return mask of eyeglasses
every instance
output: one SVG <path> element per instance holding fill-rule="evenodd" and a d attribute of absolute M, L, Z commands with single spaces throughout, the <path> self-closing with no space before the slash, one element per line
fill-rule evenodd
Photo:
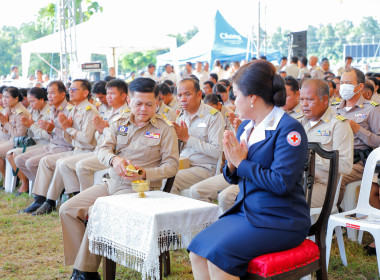
<path fill-rule="evenodd" d="M 84 90 L 82 89 L 77 88 L 73 87 L 70 87 L 68 90 L 69 92 L 74 91 L 72 92 L 77 92 L 79 90 Z"/>

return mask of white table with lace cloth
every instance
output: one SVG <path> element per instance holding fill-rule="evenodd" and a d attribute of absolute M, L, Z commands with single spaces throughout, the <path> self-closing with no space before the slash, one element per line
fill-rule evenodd
<path fill-rule="evenodd" d="M 105 257 L 115 262 L 138 271 L 142 273 L 142 279 L 149 277 L 153 279 L 159 279 L 160 275 L 159 264 L 159 254 L 170 249 L 175 250 L 187 247 L 195 235 L 217 220 L 221 213 L 220 207 L 217 205 L 159 191 L 146 192 L 146 198 L 138 198 L 136 193 L 111 196 L 98 198 L 92 209 L 87 227 L 90 247 L 91 252 Z"/>

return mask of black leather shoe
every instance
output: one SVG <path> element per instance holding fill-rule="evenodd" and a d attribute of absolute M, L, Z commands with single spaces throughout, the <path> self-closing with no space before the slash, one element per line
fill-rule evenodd
<path fill-rule="evenodd" d="M 86 272 L 80 271 L 76 269 L 73 269 L 73 273 L 70 279 L 71 280 L 101 280 L 101 278 L 98 272 Z"/>
<path fill-rule="evenodd" d="M 32 214 L 33 216 L 38 215 L 49 214 L 57 209 L 56 208 L 56 207 L 49 204 L 50 203 L 45 202 Z"/>
<path fill-rule="evenodd" d="M 38 209 L 38 208 L 42 206 L 43 203 L 37 203 L 35 200 L 30 206 L 23 210 L 19 211 L 19 213 L 32 213 Z"/>
<path fill-rule="evenodd" d="M 376 247 L 371 247 L 368 245 L 366 246 L 363 247 L 363 248 L 369 256 L 375 256 L 376 254 Z"/>

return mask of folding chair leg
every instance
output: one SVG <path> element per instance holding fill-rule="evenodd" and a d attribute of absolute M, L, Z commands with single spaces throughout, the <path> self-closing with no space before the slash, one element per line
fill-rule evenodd
<path fill-rule="evenodd" d="M 332 226 L 328 225 L 327 229 L 326 238 L 326 269 L 328 270 L 330 254 L 331 252 L 332 236 L 333 236 L 334 228 Z"/>
<path fill-rule="evenodd" d="M 362 240 L 364 231 L 363 230 L 359 230 L 358 239 L 358 243 L 361 244 L 362 244 Z"/>
<path fill-rule="evenodd" d="M 348 239 L 352 241 L 356 241 L 358 240 L 357 237 L 357 230 L 351 228 L 347 228 L 347 235 Z"/>
<path fill-rule="evenodd" d="M 380 274 L 380 251 L 379 249 L 378 251 L 376 247 L 376 253 L 377 261 L 379 276 Z M 373 235 L 375 242 L 375 244 L 380 244 L 380 240 L 376 240 L 376 237 L 374 233 Z"/>
<path fill-rule="evenodd" d="M 341 259 L 344 266 L 347 266 L 347 260 L 345 250 L 343 237 L 342 230 L 340 226 L 337 226 L 335 229 L 338 245 L 338 246 L 340 253 Z"/>

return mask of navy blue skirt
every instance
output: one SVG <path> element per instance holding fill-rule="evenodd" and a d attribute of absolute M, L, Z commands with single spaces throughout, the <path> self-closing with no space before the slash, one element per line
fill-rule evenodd
<path fill-rule="evenodd" d="M 224 271 L 232 275 L 241 277 L 245 275 L 247 271 L 249 261 L 258 256 L 270 253 L 287 250 L 298 246 L 304 241 L 309 231 L 308 229 L 303 231 L 288 231 L 279 229 L 263 228 L 254 227 L 246 220 L 245 215 L 241 212 L 239 212 L 223 217 L 201 232 L 194 238 L 188 248 L 188 250 L 208 260 Z"/>

